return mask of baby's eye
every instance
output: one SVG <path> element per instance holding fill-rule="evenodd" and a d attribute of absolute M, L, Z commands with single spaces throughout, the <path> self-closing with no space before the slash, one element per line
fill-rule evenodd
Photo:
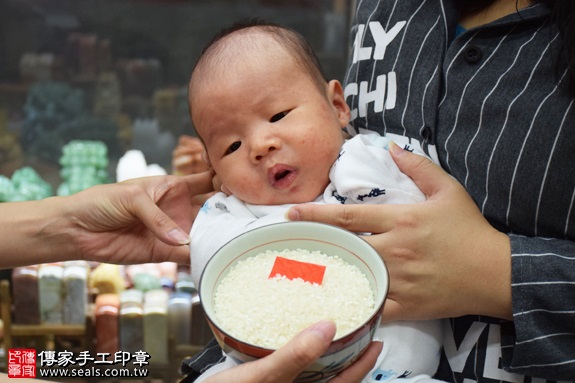
<path fill-rule="evenodd" d="M 241 145 L 241 142 L 239 141 L 235 141 L 237 142 L 232 143 L 228 149 L 226 150 L 225 154 L 227 155 L 232 153 L 239 149 Z"/>
<path fill-rule="evenodd" d="M 276 122 L 280 120 L 287 115 L 289 111 L 284 111 L 279 113 L 278 113 L 271 117 L 270 122 L 272 123 Z"/>

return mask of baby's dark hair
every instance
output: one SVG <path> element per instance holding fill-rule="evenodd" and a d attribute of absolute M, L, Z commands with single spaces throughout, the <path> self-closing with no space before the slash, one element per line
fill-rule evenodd
<path fill-rule="evenodd" d="M 223 29 L 213 37 L 211 41 L 204 47 L 194 67 L 194 69 L 205 60 L 210 59 L 217 55 L 225 45 L 224 39 L 228 36 L 238 33 L 244 33 L 249 38 L 248 32 L 256 31 L 265 33 L 274 39 L 291 53 L 296 62 L 312 79 L 322 90 L 328 80 L 320 61 L 310 43 L 303 35 L 293 29 L 260 19 L 256 18 L 254 19 L 248 19 L 234 24 L 230 27 Z"/>

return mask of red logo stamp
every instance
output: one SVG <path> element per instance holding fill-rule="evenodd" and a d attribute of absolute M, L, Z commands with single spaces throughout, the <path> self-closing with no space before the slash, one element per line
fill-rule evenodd
<path fill-rule="evenodd" d="M 8 349 L 8 378 L 36 378 L 36 349 Z"/>

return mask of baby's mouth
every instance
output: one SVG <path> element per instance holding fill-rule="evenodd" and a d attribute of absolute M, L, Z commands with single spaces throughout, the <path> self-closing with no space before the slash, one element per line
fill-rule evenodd
<path fill-rule="evenodd" d="M 291 171 L 287 170 L 283 171 L 282 171 L 276 174 L 275 175 L 275 180 L 278 181 L 287 176 Z"/>
<path fill-rule="evenodd" d="M 289 187 L 295 178 L 296 174 L 296 169 L 287 165 L 277 164 L 268 170 L 268 178 L 270 183 L 273 187 L 281 189 Z"/>

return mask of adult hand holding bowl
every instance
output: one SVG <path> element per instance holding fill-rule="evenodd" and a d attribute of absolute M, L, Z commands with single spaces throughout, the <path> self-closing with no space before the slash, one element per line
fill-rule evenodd
<path fill-rule="evenodd" d="M 267 251 L 284 253 L 295 251 L 316 252 L 337 259 L 360 271 L 366 279 L 373 296 L 372 306 L 366 316 L 347 332 L 336 337 L 327 350 L 316 362 L 299 375 L 297 382 L 319 382 L 327 380 L 346 368 L 359 358 L 373 339 L 374 332 L 380 322 L 382 306 L 386 296 L 389 282 L 387 270 L 378 253 L 365 241 L 355 234 L 334 226 L 310 222 L 286 222 L 258 228 L 243 234 L 224 245 L 207 264 L 202 276 L 199 289 L 201 302 L 212 330 L 220 345 L 230 358 L 240 363 L 260 358 L 271 354 L 280 344 L 275 347 L 248 341 L 235 335 L 233 329 L 226 328 L 218 317 L 216 306 L 218 288 L 238 263 L 259 256 Z M 236 310 L 228 310 L 239 315 L 231 320 L 254 329 L 272 339 L 278 336 L 278 326 L 289 326 L 295 321 L 301 321 L 303 327 L 299 328 L 296 333 L 307 327 L 300 311 L 295 319 L 292 309 L 302 305 L 307 297 L 295 294 L 295 301 L 289 301 L 284 297 L 278 299 L 279 306 L 276 310 L 281 311 L 279 325 L 276 317 L 272 320 L 252 320 L 263 308 L 258 306 L 259 302 L 250 297 L 248 292 L 239 293 L 236 300 L 239 304 Z M 308 326 L 318 321 L 313 312 L 333 304 L 325 301 L 325 304 L 307 305 L 304 310 L 308 319 Z M 342 287 L 330 298 L 336 302 L 345 303 L 351 300 L 345 297 L 352 289 L 346 288 L 343 280 L 337 281 Z M 327 286 L 334 283 L 331 279 L 331 267 L 328 263 L 322 285 Z M 345 304 L 340 304 L 340 311 L 350 316 L 354 314 Z M 253 292 L 271 294 L 273 289 L 263 288 Z M 318 318 L 322 319 L 334 319 L 338 327 L 344 327 L 344 323 L 338 323 L 338 318 Z M 315 285 L 308 288 L 321 290 L 322 286 Z M 282 279 L 265 277 L 261 279 Z M 253 274 L 250 279 L 257 278 Z"/>

